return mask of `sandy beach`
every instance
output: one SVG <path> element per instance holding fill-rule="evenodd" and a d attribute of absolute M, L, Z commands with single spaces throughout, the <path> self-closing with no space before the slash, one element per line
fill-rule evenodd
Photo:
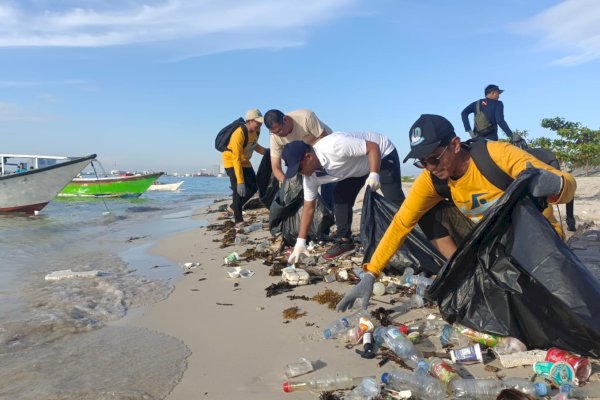
<path fill-rule="evenodd" d="M 289 299 L 290 295 L 311 297 L 329 288 L 343 295 L 350 287 L 348 282 L 319 283 L 297 287 L 292 291 L 266 298 L 265 287 L 281 281 L 281 276 L 269 276 L 270 266 L 264 265 L 262 259 L 240 263 L 240 267 L 252 270 L 255 274 L 247 278 L 229 278 L 223 258 L 233 251 L 240 253 L 271 236 L 266 229 L 250 233 L 251 243 L 220 248 L 223 232 L 199 228 L 163 239 L 150 251 L 181 265 L 188 262 L 199 263 L 198 267 L 190 269 L 176 284 L 175 290 L 167 299 L 144 310 L 133 324 L 170 335 L 184 342 L 191 351 L 183 377 L 166 399 L 173 400 L 186 400 L 194 398 L 219 399 L 316 399 L 319 395 L 311 392 L 282 393 L 282 383 L 287 380 L 284 374 L 285 365 L 303 356 L 316 364 L 316 371 L 304 377 L 346 371 L 356 377 L 380 375 L 399 366 L 391 361 L 382 367 L 377 366 L 381 359 L 362 359 L 354 350 L 363 348 L 361 344 L 349 349 L 339 340 L 325 340 L 322 335 L 323 328 L 341 315 L 325 305 L 301 299 Z M 600 224 L 600 177 L 577 178 L 578 186 L 575 209 L 578 226 Z M 532 377 L 531 366 L 503 369 L 498 359 L 484 364 L 478 364 L 457 368 L 462 377 L 493 378 L 515 376 Z M 394 322 L 410 323 L 424 318 L 429 314 L 439 315 L 436 308 L 423 308 L 401 315 L 391 314 Z M 422 341 L 417 347 L 425 351 L 442 351 L 438 338 L 434 335 Z M 382 306 L 389 310 L 395 308 L 388 303 L 392 295 L 384 295 L 371 301 L 369 311 Z M 268 218 L 267 210 L 248 210 L 246 218 L 250 223 Z M 284 320 L 283 310 L 296 305 L 304 315 L 294 320 Z M 208 224 L 225 222 L 216 219 L 221 213 L 207 213 L 198 217 L 207 219 Z M 361 204 L 357 201 L 353 228 L 358 230 Z M 599 364 L 595 363 L 591 381 L 600 381 Z M 210 206 L 210 210 L 217 209 L 218 203 Z M 564 219 L 564 206 L 560 205 L 561 212 Z M 406 192 L 411 185 L 403 184 Z M 352 263 L 351 255 L 345 262 Z"/>

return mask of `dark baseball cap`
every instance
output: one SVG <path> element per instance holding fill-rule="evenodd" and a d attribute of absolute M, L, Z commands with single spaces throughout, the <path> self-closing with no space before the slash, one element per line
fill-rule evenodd
<path fill-rule="evenodd" d="M 433 153 L 436 148 L 442 145 L 448 144 L 452 138 L 456 136 L 453 125 L 447 119 L 439 115 L 427 114 L 422 114 L 410 128 L 409 135 L 411 150 L 403 161 L 404 163 L 409 159 L 422 159 Z"/>
<path fill-rule="evenodd" d="M 286 178 L 291 178 L 297 175 L 300 165 L 300 163 L 304 157 L 306 153 L 310 152 L 311 147 L 307 144 L 302 141 L 293 141 L 285 145 L 282 152 L 282 157 L 287 167 L 285 175 Z"/>
<path fill-rule="evenodd" d="M 503 93 L 504 90 L 501 90 L 497 85 L 491 84 L 485 87 L 484 94 L 486 95 L 494 91 L 499 91 L 499 93 Z"/>

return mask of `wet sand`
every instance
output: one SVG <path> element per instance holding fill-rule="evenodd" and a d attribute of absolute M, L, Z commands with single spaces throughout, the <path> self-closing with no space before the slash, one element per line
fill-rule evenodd
<path fill-rule="evenodd" d="M 354 349 L 362 349 L 362 344 L 348 349 L 342 341 L 322 339 L 322 329 L 341 315 L 314 301 L 287 298 L 291 295 L 309 297 L 328 289 L 344 294 L 351 286 L 346 282 L 319 283 L 295 288 L 292 292 L 266 297 L 265 287 L 281 281 L 281 276 L 269 276 L 269 268 L 260 260 L 239 263 L 241 267 L 254 271 L 254 275 L 248 278 L 230 278 L 222 259 L 234 250 L 240 254 L 271 235 L 264 229 L 249 234 L 254 244 L 219 248 L 224 233 L 200 228 L 161 240 L 150 252 L 169 258 L 179 264 L 193 262 L 201 264 L 179 279 L 173 293 L 165 300 L 147 309 L 135 320 L 134 324 L 168 334 L 184 342 L 192 350 L 183 378 L 166 399 L 173 400 L 185 400 L 193 398 L 220 399 L 317 399 L 319 394 L 307 392 L 283 393 L 281 384 L 285 381 L 284 366 L 304 356 L 317 364 L 317 371 L 305 376 L 346 371 L 355 376 L 375 376 L 400 366 L 391 361 L 382 367 L 378 367 L 379 359 L 367 360 L 356 354 Z M 578 224 L 600 223 L 600 177 L 579 178 L 575 207 Z M 503 368 L 497 359 L 484 365 L 478 364 L 459 367 L 458 372 L 464 377 L 490 378 L 507 377 L 532 377 L 531 366 Z M 392 314 L 394 322 L 410 323 L 424 318 L 429 314 L 439 315 L 434 307 L 409 311 L 403 315 Z M 424 351 L 441 351 L 438 337 L 432 335 L 417 346 Z M 282 311 L 296 305 L 305 315 L 295 320 L 285 321 Z M 267 210 L 249 210 L 245 220 L 251 222 L 268 218 Z M 393 296 L 385 295 L 371 301 L 369 310 L 382 306 L 388 309 L 396 307 L 379 301 L 388 302 Z M 354 229 L 358 229 L 361 203 L 356 203 Z M 209 213 L 204 216 L 210 222 L 223 223 L 214 219 L 222 213 Z M 596 363 L 591 380 L 598 382 L 600 369 Z M 352 263 L 351 255 L 345 262 Z M 214 210 L 218 204 L 208 207 Z M 564 219 L 564 205 L 561 210 Z"/>

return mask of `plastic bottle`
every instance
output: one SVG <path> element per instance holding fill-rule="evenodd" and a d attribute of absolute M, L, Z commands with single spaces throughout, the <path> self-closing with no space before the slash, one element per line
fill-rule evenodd
<path fill-rule="evenodd" d="M 244 244 L 244 243 L 248 242 L 248 236 L 247 236 L 243 234 L 237 233 L 235 239 L 234 238 L 234 243 L 237 245 Z"/>
<path fill-rule="evenodd" d="M 425 277 L 417 275 L 411 275 L 405 277 L 405 282 L 410 285 L 423 286 L 428 287 L 426 286 L 430 286 L 433 282 L 434 281 L 430 278 Z"/>
<path fill-rule="evenodd" d="M 445 362 L 439 358 L 432 358 L 429 363 L 429 370 L 431 374 L 439 379 L 443 384 L 448 385 L 453 381 L 461 378 L 451 365 Z"/>
<path fill-rule="evenodd" d="M 489 347 L 495 347 L 501 340 L 499 336 L 483 333 L 456 323 L 454 326 L 455 330 L 459 333 L 473 341 Z"/>
<path fill-rule="evenodd" d="M 494 348 L 498 354 L 510 354 L 518 352 L 522 352 L 527 350 L 527 346 L 519 340 L 513 337 L 499 337 L 498 344 Z"/>
<path fill-rule="evenodd" d="M 405 371 L 395 370 L 393 371 L 384 373 L 381 377 L 382 382 L 396 390 L 411 390 L 412 398 L 416 399 L 429 400 L 441 400 L 445 398 L 445 390 L 442 383 L 438 380 L 423 373 L 412 373 Z"/>
<path fill-rule="evenodd" d="M 366 310 L 361 309 L 356 312 L 346 316 L 344 316 L 337 320 L 333 322 L 325 328 L 323 332 L 324 338 L 329 339 L 338 338 L 342 336 L 346 331 L 353 327 L 357 325 L 360 318 L 363 317 L 372 320 L 370 313 Z"/>
<path fill-rule="evenodd" d="M 409 275 L 410 276 L 414 275 L 414 269 L 411 267 L 406 267 L 403 272 L 402 277 L 401 275 L 400 279 L 403 284 L 406 284 L 406 279 Z"/>
<path fill-rule="evenodd" d="M 384 327 L 381 326 L 376 328 L 373 336 L 376 343 L 380 346 L 384 345 L 390 349 L 411 367 L 415 368 L 419 362 L 423 359 L 422 353 L 417 350 L 416 349 L 411 341 L 404 335 L 400 332 L 398 328 L 394 326 Z"/>
<path fill-rule="evenodd" d="M 262 223 L 255 223 L 243 228 L 243 230 L 245 233 L 249 233 L 262 229 L 263 227 Z"/>
<path fill-rule="evenodd" d="M 255 250 L 258 252 L 262 252 L 270 248 L 270 242 L 267 240 L 263 240 L 256 246 Z"/>
<path fill-rule="evenodd" d="M 514 388 L 524 393 L 537 397 L 542 397 L 547 395 L 548 387 L 543 383 L 531 383 L 528 379 L 520 378 L 509 378 L 502 381 L 494 379 L 465 379 L 455 380 L 451 382 L 449 388 L 454 399 L 485 400 L 495 400 L 500 392 L 504 389 L 510 388 Z"/>
<path fill-rule="evenodd" d="M 295 382 L 286 381 L 283 385 L 283 391 L 287 393 L 295 391 L 306 391 L 310 390 L 317 391 L 326 391 L 342 389 L 347 389 L 359 384 L 364 379 L 361 377 L 353 378 L 350 374 L 341 372 L 339 373 L 331 374 L 313 378 L 308 380 Z"/>
<path fill-rule="evenodd" d="M 386 286 L 386 293 L 389 294 L 396 294 L 398 291 L 398 287 L 395 283 L 391 282 Z"/>
<path fill-rule="evenodd" d="M 415 294 L 410 297 L 409 301 L 400 305 L 396 309 L 398 313 L 406 313 L 410 310 L 416 308 L 420 308 L 424 306 L 424 302 L 422 297 L 416 294 Z"/>
<path fill-rule="evenodd" d="M 409 332 L 418 332 L 422 335 L 430 336 L 436 334 L 441 333 L 443 328 L 447 325 L 444 321 L 436 320 L 425 320 L 417 325 L 409 327 Z"/>
<path fill-rule="evenodd" d="M 470 339 L 460 334 L 456 330 L 452 325 L 447 324 L 442 327 L 442 329 L 440 337 L 440 341 L 443 347 L 446 347 L 450 345 L 461 348 L 466 346 L 472 343 Z"/>
<path fill-rule="evenodd" d="M 380 385 L 374 378 L 368 377 L 363 379 L 361 383 L 352 390 L 349 394 L 344 397 L 344 400 L 372 400 L 380 394 Z"/>
<path fill-rule="evenodd" d="M 568 384 L 566 384 L 560 386 L 559 393 L 552 397 L 551 400 L 567 400 L 570 398 L 572 390 L 572 386 Z"/>

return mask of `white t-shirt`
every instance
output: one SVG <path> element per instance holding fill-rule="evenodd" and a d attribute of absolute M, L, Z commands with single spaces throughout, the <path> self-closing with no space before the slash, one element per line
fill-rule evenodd
<path fill-rule="evenodd" d="M 370 174 L 370 168 L 367 155 L 366 141 L 374 142 L 379 146 L 382 159 L 394 151 L 395 147 L 386 136 L 373 132 L 335 132 L 321 139 L 312 146 L 326 174 L 322 176 L 319 170 L 308 177 L 304 177 L 303 182 L 304 200 L 311 201 L 316 199 L 320 185 L 341 180 L 352 177 L 360 177 Z"/>

